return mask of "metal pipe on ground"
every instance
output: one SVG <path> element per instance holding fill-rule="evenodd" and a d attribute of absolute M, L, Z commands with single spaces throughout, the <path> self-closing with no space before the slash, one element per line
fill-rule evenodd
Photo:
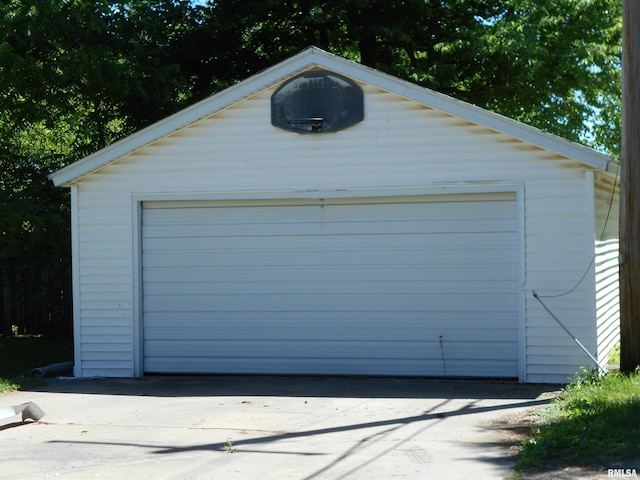
<path fill-rule="evenodd" d="M 38 422 L 45 414 L 34 402 L 28 402 L 23 404 L 8 407 L 0 408 L 0 420 L 6 419 L 19 414 L 22 414 L 22 421 L 24 422 L 28 419 L 32 419 Z"/>
<path fill-rule="evenodd" d="M 73 370 L 73 362 L 62 362 L 36 368 L 31 371 L 31 375 L 36 378 L 40 379 L 51 376 L 60 375 L 67 373 L 71 373 Z"/>

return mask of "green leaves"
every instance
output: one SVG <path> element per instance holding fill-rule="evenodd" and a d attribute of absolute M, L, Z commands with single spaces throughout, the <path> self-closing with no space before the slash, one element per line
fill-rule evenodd
<path fill-rule="evenodd" d="M 619 148 L 616 138 L 594 127 L 606 123 L 608 129 L 619 136 L 619 124 L 615 119 L 620 100 L 620 71 L 619 66 L 621 14 L 619 2 L 604 0 L 585 1 L 561 0 L 543 2 L 523 1 L 502 2 L 502 11 L 485 22 L 477 39 L 479 45 L 476 71 L 463 80 L 464 99 L 571 140 L 590 144 L 615 155 Z M 608 116 L 600 115 L 607 108 Z"/>
<path fill-rule="evenodd" d="M 217 92 L 312 45 L 516 119 L 571 140 L 582 142 L 617 156 L 620 148 L 621 96 L 620 92 L 621 8 L 619 0 L 464 0 L 446 1 L 402 0 L 215 0 L 205 4 L 182 0 L 10 0 L 0 5 L 0 162 L 2 257 L 29 247 L 40 252 L 49 248 L 47 231 L 65 232 L 67 218 L 66 195 L 52 188 L 45 174 L 89 154 L 200 99 Z"/>
<path fill-rule="evenodd" d="M 22 128 L 28 123 L 44 121 L 54 130 L 63 121 L 75 132 L 78 151 L 67 158 L 67 163 L 169 114 L 192 102 L 245 78 L 313 44 L 387 72 L 528 123 L 571 140 L 580 141 L 614 154 L 619 150 L 621 10 L 616 0 L 513 0 L 430 2 L 419 0 L 329 2 L 320 0 L 256 1 L 223 0 L 195 6 L 187 0 L 69 0 L 65 2 L 18 0 L 7 2 L 0 11 L 0 99 L 3 105 L 1 125 Z"/>
<path fill-rule="evenodd" d="M 419 0 L 352 0 L 333 2 L 314 0 L 297 1 L 217 0 L 203 10 L 204 25 L 211 25 L 212 42 L 208 47 L 211 70 L 222 82 L 221 87 L 240 80 L 314 43 L 335 53 L 532 125 L 565 138 L 593 146 L 613 155 L 618 155 L 620 130 L 620 82 L 621 4 L 615 0 L 513 0 L 430 2 Z"/>
<path fill-rule="evenodd" d="M 190 99 L 189 82 L 181 74 L 180 59 L 181 39 L 198 24 L 188 1 L 142 0 L 132 2 L 99 0 L 12 0 L 0 6 L 0 206 L 0 288 L 11 292 L 10 307 L 2 311 L 24 312 L 27 317 L 54 318 L 53 309 L 68 310 L 68 299 L 61 300 L 62 283 L 69 281 L 70 252 L 68 191 L 54 187 L 48 179 L 47 174 L 95 151 L 128 134 L 181 108 Z M 0 328 L 6 333 L 15 319 L 7 318 Z M 37 303 L 39 312 L 32 311 Z M 70 311 L 66 318 L 70 325 Z"/>
<path fill-rule="evenodd" d="M 0 88 L 6 120 L 15 125 L 41 121 L 61 123 L 66 120 L 76 130 L 80 145 L 90 142 L 94 151 L 118 138 L 172 113 L 189 97 L 188 81 L 181 76 L 177 43 L 195 20 L 189 16 L 191 7 L 188 2 L 167 0 L 127 2 L 74 0 L 65 2 L 45 2 L 24 0 L 9 2 L 3 7 L 0 25 Z M 91 152 L 81 149 L 69 161 Z"/>

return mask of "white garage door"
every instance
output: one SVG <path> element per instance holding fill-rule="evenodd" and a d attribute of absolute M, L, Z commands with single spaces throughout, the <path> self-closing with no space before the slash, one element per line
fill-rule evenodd
<path fill-rule="evenodd" d="M 518 290 L 520 243 L 515 194 L 491 194 L 297 202 L 148 202 L 143 205 L 143 300 L 144 370 L 148 373 L 252 373 L 518 377 Z"/>

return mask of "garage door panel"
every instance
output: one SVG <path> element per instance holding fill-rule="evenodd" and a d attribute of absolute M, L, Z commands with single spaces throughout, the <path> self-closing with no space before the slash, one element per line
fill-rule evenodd
<path fill-rule="evenodd" d="M 215 352 L 216 356 L 228 358 L 289 358 L 293 359 L 304 358 L 340 358 L 346 361 L 353 358 L 373 358 L 377 359 L 401 357 L 407 359 L 414 358 L 418 359 L 436 355 L 435 343 L 430 344 L 419 342 L 361 341 L 358 349 L 353 349 L 350 342 L 310 341 L 286 341 L 273 339 L 268 342 L 260 341 L 237 341 L 225 339 L 218 341 L 210 341 L 194 340 L 182 342 L 177 346 L 172 342 L 165 342 L 159 341 L 148 347 L 148 352 L 150 356 L 158 355 L 180 357 L 190 356 L 197 357 L 205 357 Z M 399 356 L 400 348 L 402 352 Z"/>
<path fill-rule="evenodd" d="M 505 265 L 439 266 L 408 265 L 374 266 L 363 265 L 356 269 L 349 266 L 323 265 L 315 267 L 313 275 L 310 279 L 308 268 L 303 266 L 249 267 L 245 268 L 233 267 L 205 267 L 175 268 L 157 267 L 144 269 L 145 285 L 188 282 L 198 281 L 204 283 L 226 281 L 230 283 L 255 282 L 258 278 L 262 282 L 291 281 L 295 282 L 318 281 L 343 282 L 374 281 L 378 278 L 384 278 L 386 284 L 401 281 L 448 281 L 452 282 L 479 281 L 490 283 L 495 281 L 512 282 L 517 275 L 517 266 L 510 264 Z"/>
<path fill-rule="evenodd" d="M 274 250 L 290 251 L 299 249 L 308 250 L 328 249 L 339 250 L 350 249 L 385 248 L 400 249 L 398 248 L 414 249 L 435 248 L 464 249 L 468 248 L 470 240 L 477 248 L 500 249 L 509 248 L 518 249 L 517 241 L 507 236 L 498 236 L 493 232 L 475 233 L 470 237 L 456 233 L 436 233 L 430 232 L 422 234 L 382 234 L 360 235 L 324 235 L 319 237 L 311 235 L 271 235 Z M 243 251 L 260 249 L 264 242 L 263 238 L 259 236 L 250 237 L 244 236 L 238 236 L 219 238 L 215 236 L 207 236 L 199 237 L 189 236 L 190 232 L 182 231 L 182 237 L 188 237 L 190 252 L 217 251 L 231 247 L 231 251 Z M 174 240 L 175 237 L 145 237 L 145 254 L 165 254 L 182 250 L 183 246 Z"/>
<path fill-rule="evenodd" d="M 289 327 L 273 327 L 266 324 L 254 326 L 250 329 L 241 325 L 209 325 L 198 328 L 154 327 L 147 331 L 147 341 L 168 342 L 177 347 L 194 339 L 211 341 L 264 342 L 278 341 L 284 338 L 291 338 L 290 342 L 305 342 L 320 339 L 324 342 L 338 341 L 351 343 L 359 348 L 366 342 L 378 340 L 384 338 L 385 342 L 404 342 L 415 341 L 440 343 L 440 336 L 447 352 L 451 344 L 463 345 L 470 352 L 475 352 L 476 343 L 496 343 L 511 353 L 513 346 L 504 346 L 503 343 L 512 342 L 516 331 L 511 329 L 470 327 L 463 332 L 457 332 L 450 329 L 437 329 L 425 324 L 418 327 L 382 327 L 374 329 L 363 325 L 363 332 L 355 332 L 353 328 L 345 327 L 341 328 L 337 327 L 329 328 L 318 325 L 311 325 L 300 330 Z M 473 336 L 473 342 L 468 339 Z"/>
<path fill-rule="evenodd" d="M 424 249 L 382 249 L 321 250 L 272 251 L 264 249 L 243 252 L 231 250 L 180 253 L 144 254 L 143 263 L 150 269 L 156 266 L 169 267 L 248 267 L 297 266 L 301 267 L 324 266 L 393 266 L 412 265 L 439 266 L 480 265 L 490 269 L 492 265 L 514 264 L 518 251 L 514 248 L 478 248 L 473 250 L 440 248 Z"/>
<path fill-rule="evenodd" d="M 393 312 L 416 311 L 444 312 L 453 311 L 514 311 L 518 308 L 516 295 L 489 295 L 432 294 L 412 295 L 403 294 L 389 295 L 320 294 L 306 295 L 258 295 L 236 294 L 234 295 L 179 295 L 145 296 L 144 309 L 149 312 L 157 311 L 178 312 L 240 311 L 249 312 L 260 311 L 281 312 L 312 312 L 316 311 L 331 312 Z"/>
<path fill-rule="evenodd" d="M 198 374 L 214 372 L 224 372 L 230 374 L 243 374 L 249 372 L 256 374 L 271 374 L 275 372 L 285 372 L 289 374 L 314 375 L 344 375 L 344 359 L 326 359 L 306 358 L 297 360 L 293 363 L 290 359 L 274 358 L 212 358 L 208 356 L 200 358 L 159 358 L 150 362 L 148 367 L 155 371 L 167 373 L 191 373 Z M 435 372 L 431 375 L 443 375 L 442 361 L 417 360 L 411 361 L 404 359 L 400 360 L 382 359 L 353 359 L 349 364 L 350 375 L 370 375 L 373 370 L 378 375 L 410 375 L 417 376 L 424 375 L 424 371 Z"/>
<path fill-rule="evenodd" d="M 517 212 L 513 194 L 507 192 L 487 195 L 458 195 L 397 197 L 354 198 L 315 200 L 270 200 L 228 202 L 223 201 L 215 202 L 199 201 L 149 202 L 145 205 L 146 215 L 149 224 L 158 225 L 180 224 L 185 223 L 210 225 L 248 222 L 253 224 L 268 223 L 273 221 L 290 223 L 303 222 L 313 216 L 350 223 L 354 221 L 382 221 L 386 219 L 446 219 L 494 218 L 517 217 Z"/>
<path fill-rule="evenodd" d="M 167 337 L 173 342 L 178 340 L 187 343 L 196 338 L 200 341 L 271 342 L 276 342 L 285 337 L 295 335 L 297 342 L 315 341 L 322 342 L 362 342 L 383 339 L 387 342 L 430 342 L 440 347 L 440 337 L 442 337 L 442 345 L 449 353 L 451 344 L 460 346 L 470 355 L 474 355 L 469 347 L 473 342 L 501 344 L 511 342 L 516 331 L 512 329 L 465 327 L 457 331 L 450 326 L 444 328 L 425 323 L 415 327 L 405 326 L 400 327 L 388 326 L 371 328 L 363 325 L 361 331 L 357 331 L 351 326 L 346 327 L 337 325 L 318 326 L 314 325 L 298 329 L 288 326 L 274 326 L 267 322 L 250 325 L 233 323 L 229 319 L 222 325 L 211 324 L 185 328 L 163 327 L 154 327 L 147 330 L 146 339 L 150 341 L 167 342 Z M 470 336 L 475 340 L 469 341 Z"/>
<path fill-rule="evenodd" d="M 402 333 L 407 332 L 411 335 L 418 335 L 422 338 L 444 335 L 461 340 L 465 338 L 476 338 L 483 331 L 490 337 L 494 336 L 502 341 L 513 338 L 517 329 L 516 325 L 508 326 L 515 312 L 482 312 L 476 310 L 472 312 L 394 312 L 392 317 L 383 312 L 369 312 L 366 316 L 356 312 L 307 312 L 303 314 L 296 312 L 278 312 L 276 316 L 271 312 L 193 312 L 189 313 L 151 312 L 145 314 L 147 334 L 159 329 L 167 329 L 164 338 L 171 338 L 186 329 L 191 329 L 195 334 L 210 327 L 214 331 L 219 331 L 221 335 L 229 335 L 229 331 L 243 338 L 251 336 L 254 329 L 285 329 L 298 328 L 310 335 L 315 335 L 315 330 L 323 330 L 325 338 L 337 329 L 348 328 L 358 338 L 378 337 L 380 331 Z"/>
<path fill-rule="evenodd" d="M 520 236 L 513 194 L 486 195 L 426 197 L 336 201 L 306 201 L 299 205 L 248 201 L 233 205 L 217 202 L 144 203 L 142 228 L 144 367 L 146 372 L 189 373 L 293 373 L 411 375 L 517 376 L 518 341 Z"/>
<path fill-rule="evenodd" d="M 512 281 L 460 280 L 399 281 L 385 282 L 358 280 L 346 281 L 286 281 L 277 280 L 257 282 L 253 279 L 246 279 L 231 282 L 219 280 L 204 282 L 179 282 L 147 283 L 145 289 L 146 295 L 150 301 L 156 296 L 183 295 L 205 296 L 218 295 L 277 295 L 285 291 L 292 295 L 338 295 L 347 293 L 354 294 L 392 295 L 401 294 L 448 294 L 457 290 L 482 294 L 506 293 L 517 294 L 517 287 Z"/>
<path fill-rule="evenodd" d="M 188 357 L 199 358 L 215 355 L 220 358 L 249 358 L 257 361 L 266 358 L 290 359 L 296 361 L 300 359 L 341 359 L 344 363 L 354 359 L 370 359 L 378 361 L 386 359 L 394 360 L 440 360 L 440 362 L 483 361 L 510 361 L 517 352 L 506 349 L 499 342 L 480 342 L 471 349 L 464 343 L 446 343 L 442 349 L 438 341 L 425 342 L 407 341 L 398 342 L 390 341 L 361 341 L 358 349 L 352 348 L 351 342 L 311 341 L 292 341 L 272 340 L 268 342 L 224 340 L 215 341 L 192 340 L 181 342 L 177 345 L 173 342 L 155 342 L 148 347 L 150 357 L 160 356 L 167 357 L 184 358 Z M 495 356 L 496 348 L 504 351 L 503 359 Z"/>
<path fill-rule="evenodd" d="M 214 372 L 224 372 L 230 374 L 243 374 L 249 372 L 256 374 L 272 374 L 276 372 L 286 372 L 293 375 L 345 375 L 344 359 L 301 359 L 291 363 L 291 359 L 269 358 L 254 359 L 218 358 L 204 357 L 202 358 L 170 358 L 151 363 L 149 367 L 158 372 L 204 374 Z M 443 367 L 442 360 L 372 359 L 353 359 L 349 364 L 350 375 L 372 375 L 391 376 L 424 376 L 426 372 L 433 376 L 472 377 L 513 377 L 513 371 L 517 369 L 517 361 L 451 361 Z"/>
<path fill-rule="evenodd" d="M 339 236 L 356 234 L 361 235 L 410 234 L 435 234 L 444 233 L 448 234 L 483 233 L 488 233 L 510 231 L 513 225 L 510 219 L 496 218 L 470 218 L 463 221 L 459 219 L 409 220 L 403 221 L 391 218 L 390 219 L 371 222 L 358 221 L 344 222 L 333 222 L 322 219 L 297 223 L 284 222 L 280 223 L 270 222 L 262 225 L 249 223 L 226 225 L 207 225 L 183 223 L 169 226 L 163 225 L 148 227 L 144 237 L 182 238 L 186 229 L 192 237 L 208 236 L 213 228 L 217 233 L 217 237 L 222 238 L 242 236 L 248 238 L 256 236 L 262 239 L 265 235 L 272 236 L 287 236 L 288 234 L 302 236 L 334 235 Z M 257 226 L 262 226 L 266 231 L 262 234 L 256 233 Z"/>
<path fill-rule="evenodd" d="M 266 235 L 288 236 L 293 235 L 313 236 L 322 234 L 335 235 L 415 234 L 428 233 L 490 233 L 498 231 L 509 231 L 513 229 L 512 219 L 517 218 L 514 201 L 454 202 L 424 202 L 401 204 L 401 208 L 396 204 L 291 206 L 268 206 L 209 208 L 182 207 L 164 210 L 148 208 L 145 214 L 146 229 L 143 233 L 144 237 L 167 238 L 184 236 L 186 227 L 191 237 L 210 236 L 211 232 L 220 237 L 262 237 Z"/>

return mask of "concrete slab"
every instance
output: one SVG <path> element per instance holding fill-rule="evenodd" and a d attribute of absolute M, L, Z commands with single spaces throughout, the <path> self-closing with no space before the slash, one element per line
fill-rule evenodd
<path fill-rule="evenodd" d="M 493 420 L 549 403 L 557 385 L 525 385 L 507 382 L 451 381 L 408 379 L 297 377 L 223 377 L 149 377 L 138 379 L 55 380 L 39 391 L 21 392 L 0 396 L 0 407 L 33 401 L 47 414 L 40 422 L 21 422 L 18 417 L 0 422 L 0 478 L 5 479 L 196 479 L 306 479 L 499 479 L 511 474 L 514 460 L 499 434 L 487 427 Z"/>

